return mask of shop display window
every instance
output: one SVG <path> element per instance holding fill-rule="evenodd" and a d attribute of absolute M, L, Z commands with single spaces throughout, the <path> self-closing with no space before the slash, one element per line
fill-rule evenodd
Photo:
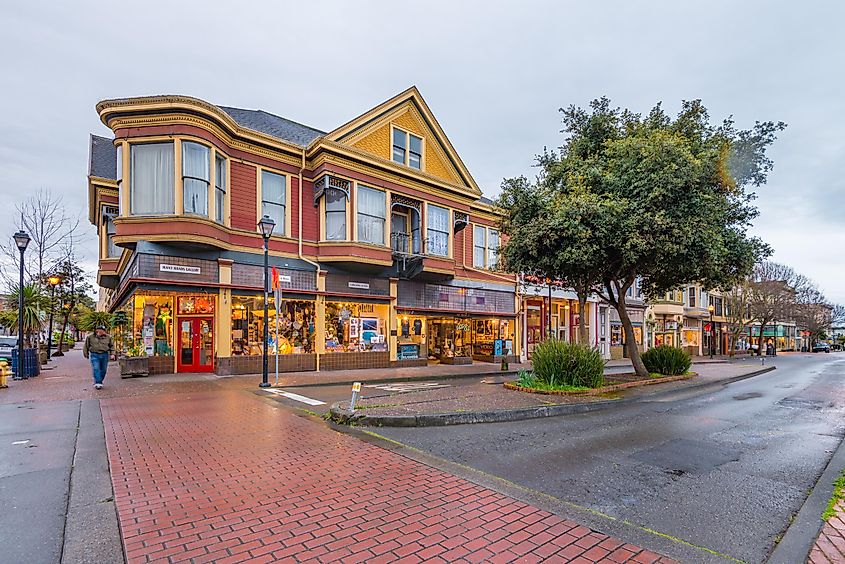
<path fill-rule="evenodd" d="M 315 302 L 311 301 L 283 299 L 278 317 L 278 332 L 276 306 L 271 296 L 268 308 L 268 353 L 281 355 L 313 353 L 315 344 Z M 263 298 L 259 296 L 251 297 L 232 297 L 232 355 L 263 355 L 262 345 L 264 325 Z"/>
<path fill-rule="evenodd" d="M 492 318 L 490 319 L 474 319 L 473 324 L 472 345 L 472 354 L 478 356 L 487 356 L 502 355 L 504 351 L 508 350 L 512 351 L 513 320 L 506 319 Z M 510 343 L 499 341 L 511 341 Z"/>
<path fill-rule="evenodd" d="M 191 296 L 189 297 L 179 297 L 178 300 L 179 314 L 189 315 L 198 314 L 214 314 L 214 297 L 210 296 Z"/>
<path fill-rule="evenodd" d="M 426 332 L 427 328 L 425 317 L 404 315 L 399 320 L 399 327 L 397 356 L 399 360 L 412 359 L 425 359 L 428 355 L 428 337 Z"/>
<path fill-rule="evenodd" d="M 170 296 L 135 295 L 133 303 L 133 327 L 132 336 L 135 344 L 140 343 L 148 356 L 173 356 L 172 346 L 173 316 L 173 300 Z"/>
<path fill-rule="evenodd" d="M 326 335 L 325 347 L 327 353 L 336 352 L 384 352 L 388 350 L 387 336 L 389 306 L 376 304 L 341 302 L 326 302 Z"/>

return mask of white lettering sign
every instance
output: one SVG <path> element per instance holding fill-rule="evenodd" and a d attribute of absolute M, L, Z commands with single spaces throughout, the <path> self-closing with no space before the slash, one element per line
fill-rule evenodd
<path fill-rule="evenodd" d="M 349 281 L 351 282 L 348 282 L 348 288 L 369 290 L 371 288 L 370 287 L 369 283 L 353 282 Z"/>
<path fill-rule="evenodd" d="M 279 274 L 278 277 L 278 281 L 280 282 L 287 283 L 291 283 L 293 278 L 289 275 L 285 275 Z"/>
<path fill-rule="evenodd" d="M 161 272 L 169 272 L 187 274 L 201 274 L 201 267 L 196 267 L 179 265 L 161 264 L 160 269 Z"/>

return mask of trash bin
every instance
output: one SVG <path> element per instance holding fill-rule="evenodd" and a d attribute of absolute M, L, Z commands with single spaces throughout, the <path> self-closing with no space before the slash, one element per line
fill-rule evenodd
<path fill-rule="evenodd" d="M 23 372 L 22 377 L 26 378 L 38 376 L 40 373 L 40 366 L 37 349 L 30 348 L 28 349 L 24 349 L 23 362 Z M 11 367 L 16 377 L 18 377 L 17 373 L 18 363 L 18 348 L 12 348 L 12 356 Z"/>

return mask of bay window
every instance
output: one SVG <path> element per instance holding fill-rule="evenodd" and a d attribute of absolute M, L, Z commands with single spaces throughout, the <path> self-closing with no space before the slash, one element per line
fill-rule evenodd
<path fill-rule="evenodd" d="M 107 240 L 106 245 L 106 257 L 111 258 L 120 257 L 121 253 L 121 249 L 116 246 L 114 242 L 114 238 L 116 234 L 116 227 L 114 223 L 114 218 L 110 215 L 105 215 L 106 225 L 106 236 Z"/>
<path fill-rule="evenodd" d="M 385 245 L 386 192 L 359 185 L 357 192 L 357 217 L 358 241 L 381 245 Z"/>
<path fill-rule="evenodd" d="M 225 197 L 227 190 L 227 168 L 226 159 L 219 155 L 216 155 L 215 160 L 215 220 L 219 223 L 225 223 Z"/>
<path fill-rule="evenodd" d="M 449 210 L 429 204 L 427 207 L 427 228 L 426 232 L 428 245 L 428 253 L 434 255 L 445 256 L 449 256 L 449 235 L 450 227 L 449 216 L 450 218 Z"/>
<path fill-rule="evenodd" d="M 130 213 L 134 215 L 157 215 L 174 213 L 174 146 L 172 142 L 162 143 L 137 144 L 131 146 L 130 157 Z"/>
<path fill-rule="evenodd" d="M 346 193 L 341 190 L 330 188 L 325 191 L 325 236 L 326 240 L 346 240 Z"/>
<path fill-rule="evenodd" d="M 262 170 L 261 175 L 262 215 L 267 215 L 275 221 L 276 225 L 274 230 L 274 234 L 285 235 L 286 191 L 286 176 Z"/>
<path fill-rule="evenodd" d="M 473 229 L 473 266 L 476 268 L 485 268 L 486 264 L 485 257 L 486 259 L 486 233 L 487 231 L 485 227 L 476 225 Z"/>
<path fill-rule="evenodd" d="M 208 216 L 208 197 L 210 173 L 210 151 L 208 147 L 194 142 L 182 142 L 183 205 L 184 213 Z"/>

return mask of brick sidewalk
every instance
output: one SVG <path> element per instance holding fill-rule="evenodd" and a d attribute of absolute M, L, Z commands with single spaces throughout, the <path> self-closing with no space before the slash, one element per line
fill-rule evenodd
<path fill-rule="evenodd" d="M 285 561 L 401 562 L 487 561 L 662 562 L 669 560 L 521 502 L 310 421 L 242 391 L 224 391 L 102 400 L 102 405 L 111 470 L 124 545 L 129 562 L 254 562 Z"/>
<path fill-rule="evenodd" d="M 838 501 L 835 507 L 837 513 L 825 523 L 809 555 L 807 562 L 814 564 L 827 564 L 831 563 L 836 564 L 845 562 L 845 501 Z"/>

